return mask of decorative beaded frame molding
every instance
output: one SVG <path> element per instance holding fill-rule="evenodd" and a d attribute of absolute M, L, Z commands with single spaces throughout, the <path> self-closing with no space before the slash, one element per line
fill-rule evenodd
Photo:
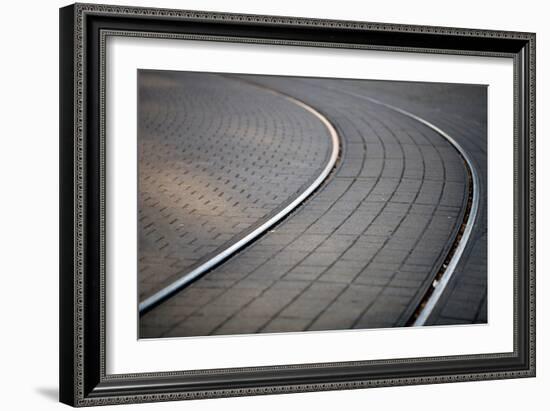
<path fill-rule="evenodd" d="M 535 34 L 530 33 L 282 17 L 85 4 L 76 4 L 60 9 L 60 202 L 61 206 L 60 307 L 60 401 L 75 406 L 84 406 L 281 393 L 528 377 L 535 376 Z M 105 40 L 108 35 L 306 46 L 467 55 L 513 58 L 514 64 L 514 351 L 507 353 L 312 364 L 133 374 L 107 375 L 105 371 L 105 269 L 104 260 L 105 238 L 105 96 Z"/>

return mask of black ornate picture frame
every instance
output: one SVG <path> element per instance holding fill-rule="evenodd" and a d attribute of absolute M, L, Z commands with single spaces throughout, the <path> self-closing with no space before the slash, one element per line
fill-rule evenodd
<path fill-rule="evenodd" d="M 83 406 L 345 389 L 528 377 L 535 377 L 535 34 L 531 33 L 326 20 L 83 4 L 76 4 L 60 9 L 60 213 L 60 401 L 75 406 Z M 347 49 L 355 49 L 510 58 L 514 67 L 514 221 L 506 222 L 514 226 L 514 285 L 513 352 L 398 359 L 355 360 L 351 362 L 336 362 L 196 370 L 188 369 L 165 372 L 129 374 L 106 374 L 106 339 L 105 263 L 106 253 L 105 170 L 106 146 L 105 142 L 106 40 L 107 36 L 165 38 Z"/>

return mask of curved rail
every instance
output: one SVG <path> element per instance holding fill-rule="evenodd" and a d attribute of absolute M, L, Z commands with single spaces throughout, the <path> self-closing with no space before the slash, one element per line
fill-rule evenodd
<path fill-rule="evenodd" d="M 272 93 L 281 96 L 296 105 L 314 115 L 321 121 L 328 131 L 330 135 L 332 144 L 332 149 L 327 163 L 319 175 L 304 191 L 277 213 L 236 242 L 230 244 L 213 257 L 184 275 L 175 281 L 139 303 L 138 310 L 140 315 L 145 313 L 189 284 L 206 273 L 215 266 L 247 245 L 293 211 L 298 206 L 319 187 L 331 172 L 337 161 L 340 149 L 340 138 L 335 128 L 325 116 L 310 106 L 303 102 L 285 94 L 261 85 L 252 82 L 246 81 L 248 83 Z"/>
<path fill-rule="evenodd" d="M 363 99 L 367 100 L 375 104 L 388 108 L 417 121 L 434 131 L 450 142 L 460 154 L 469 168 L 472 179 L 472 205 L 461 237 L 455 247 L 451 258 L 439 279 L 434 280 L 432 284 L 432 291 L 427 300 L 423 301 L 423 306 L 412 326 L 421 326 L 425 325 L 434 308 L 441 297 L 445 288 L 453 275 L 465 249 L 473 230 L 474 223 L 478 214 L 480 198 L 480 189 L 479 176 L 471 158 L 462 146 L 452 137 L 444 131 L 432 123 L 416 115 L 395 106 L 380 101 L 370 97 L 354 93 L 349 91 L 339 90 L 344 93 Z"/>

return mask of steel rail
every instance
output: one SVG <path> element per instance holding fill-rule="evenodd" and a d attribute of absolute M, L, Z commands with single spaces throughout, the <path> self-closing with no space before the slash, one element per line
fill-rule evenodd
<path fill-rule="evenodd" d="M 433 281 L 432 286 L 432 292 L 424 304 L 412 326 L 421 326 L 425 325 L 453 275 L 456 269 L 473 231 L 473 227 L 476 220 L 479 209 L 480 195 L 480 189 L 479 176 L 472 160 L 466 151 L 456 140 L 443 130 L 427 120 L 410 112 L 400 108 L 373 98 L 345 90 L 337 90 L 340 92 L 360 98 L 381 106 L 385 107 L 417 121 L 436 132 L 448 141 L 462 156 L 470 171 L 472 179 L 472 205 L 463 232 L 448 264 L 445 268 L 440 278 Z"/>

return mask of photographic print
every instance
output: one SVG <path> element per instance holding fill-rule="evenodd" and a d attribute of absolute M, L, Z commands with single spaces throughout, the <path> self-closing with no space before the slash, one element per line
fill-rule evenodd
<path fill-rule="evenodd" d="M 217 335 L 320 331 L 487 323 L 487 85 L 297 77 L 154 70 L 138 70 L 138 250 L 139 338 L 190 337 Z"/>
<path fill-rule="evenodd" d="M 60 247 L 59 354 L 60 402 L 84 406 L 534 377 L 536 372 L 535 327 L 535 33 L 118 6 L 77 4 L 60 8 Z"/>

